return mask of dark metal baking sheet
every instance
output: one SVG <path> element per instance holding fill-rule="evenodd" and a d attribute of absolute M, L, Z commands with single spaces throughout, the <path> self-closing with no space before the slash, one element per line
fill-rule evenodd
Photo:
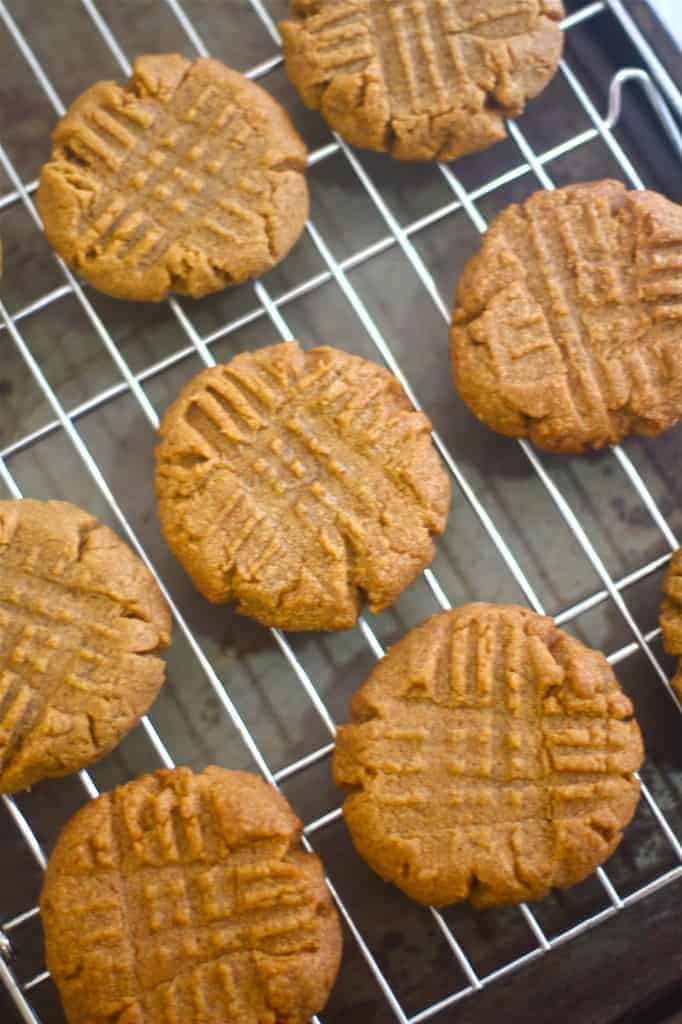
<path fill-rule="evenodd" d="M 347 271 L 349 281 L 394 352 L 422 404 L 547 611 L 556 615 L 603 589 L 603 582 L 519 446 L 479 426 L 451 391 L 444 320 L 398 244 L 379 245 L 391 232 L 342 152 L 317 162 L 310 172 L 313 220 L 338 261 L 377 244 L 379 252 Z M 329 743 L 329 734 L 270 633 L 224 609 L 214 609 L 199 599 L 161 541 L 152 493 L 154 435 L 76 298 L 68 294 L 17 321 L 23 336 L 68 411 L 110 388 L 119 389 L 109 401 L 75 418 L 76 426 L 272 768 L 280 769 Z M 495 1018 L 608 1022 L 636 1012 L 675 983 L 680 967 L 680 945 L 670 910 L 681 894 L 678 882 L 445 1012 L 440 1019 L 477 1022 Z M 418 1013 L 468 983 L 433 918 L 372 875 L 353 852 L 341 821 L 336 821 L 312 839 L 407 1016 Z M 669 554 L 669 545 L 615 457 L 608 452 L 580 458 L 542 457 L 543 465 L 579 520 L 610 575 L 617 581 Z M 167 684 L 150 715 L 176 762 L 254 767 L 244 746 L 176 628 Z M 7 6 L 66 104 L 97 78 L 120 77 L 120 69 L 81 1 L 41 4 L 34 0 L 8 0 Z M 177 361 L 144 381 L 145 391 L 159 414 L 200 365 L 169 306 L 134 306 L 87 293 L 131 369 L 137 373 L 177 353 Z M 642 652 L 619 662 L 618 673 L 637 706 L 648 751 L 643 777 L 677 835 L 682 837 L 680 720 L 664 687 Z M 472 507 L 455 486 L 451 517 L 432 569 L 453 604 L 475 599 L 524 602 L 525 597 Z M 15 43 L 0 24 L 0 138 L 23 182 L 32 182 L 48 152 L 54 112 Z M 115 520 L 62 429 L 55 429 L 8 455 L 8 467 L 26 495 L 71 499 L 116 527 Z M 13 315 L 65 282 L 46 244 L 20 202 L 0 207 L 6 269 L 0 296 Z M 336 635 L 291 636 L 292 648 L 336 721 L 346 719 L 349 697 L 375 661 L 360 630 Z M 256 12 L 246 1 L 185 0 L 184 9 L 216 56 L 244 71 L 277 53 Z M 609 80 L 620 66 L 642 62 L 613 15 L 605 9 L 567 33 L 566 58 L 599 111 L 605 112 Z M 378 359 L 372 340 L 334 279 L 280 307 L 291 331 L 307 345 L 326 342 Z M 455 906 L 444 917 L 481 976 L 536 948 L 535 940 L 517 909 L 485 912 Z M 403 228 L 453 202 L 455 196 L 436 167 L 397 164 L 379 155 L 357 153 L 362 166 Z M 644 98 L 629 92 L 615 136 L 647 185 L 682 201 L 680 166 Z M 194 52 L 169 6 L 158 0 L 101 0 L 96 6 L 128 57 L 145 50 Z M 0 448 L 5 450 L 55 418 L 5 331 L 0 331 Z M 622 897 L 680 864 L 645 803 L 607 870 Z M 461 207 L 410 236 L 446 303 L 465 261 L 476 249 L 479 233 Z M 635 439 L 623 446 L 674 533 L 682 537 L 682 484 L 679 471 L 681 427 L 654 441 Z M 531 169 L 511 178 L 524 159 L 513 139 L 452 166 L 465 189 L 473 191 L 509 173 L 510 180 L 481 197 L 476 206 L 485 219 L 539 187 Z M 559 75 L 519 122 L 535 153 L 543 153 L 594 127 L 564 77 Z M 347 936 L 343 971 L 322 1021 L 385 1024 L 395 1019 L 353 939 Z M 11 821 L 0 808 L 0 923 L 36 904 L 41 875 Z M 16 800 L 48 851 L 62 823 L 87 798 L 77 778 L 44 783 Z M 567 894 L 553 896 L 532 908 L 550 938 L 609 905 L 594 877 Z M 624 173 L 601 135 L 544 164 L 556 185 Z M 326 758 L 283 782 L 284 791 L 306 823 L 339 806 Z M 566 628 L 595 646 L 613 653 L 631 642 L 632 633 L 611 599 L 580 613 Z M 182 307 L 203 336 L 259 309 L 252 288 L 246 286 Z M 159 765 L 140 728 L 91 773 L 102 790 Z M 439 607 L 423 578 L 388 613 L 367 619 L 384 646 Z M 263 280 L 273 298 L 328 270 L 307 235 L 286 262 Z M 260 81 L 286 104 L 312 152 L 331 141 L 319 117 L 304 110 L 279 65 Z M 644 633 L 655 629 L 663 564 L 623 590 L 628 609 Z M 217 360 L 280 338 L 262 309 L 257 317 L 212 344 Z M 12 931 L 17 978 L 24 983 L 43 969 L 39 920 Z M 61 1012 L 50 981 L 29 993 L 45 1024 L 62 1024 Z M 667 671 L 671 667 L 656 638 L 651 649 Z M 0 172 L 0 199 L 13 184 Z M 283 15 L 284 2 L 272 0 L 271 14 Z"/>

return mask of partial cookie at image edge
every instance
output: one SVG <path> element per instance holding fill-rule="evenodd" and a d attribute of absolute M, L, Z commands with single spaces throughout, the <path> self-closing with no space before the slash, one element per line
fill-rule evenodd
<path fill-rule="evenodd" d="M 302 825 L 283 796 L 256 774 L 211 766 L 196 774 L 185 766 L 142 776 L 88 803 L 67 822 L 49 859 L 40 899 L 48 968 L 58 988 L 69 1024 L 104 1024 L 121 1014 L 137 1024 L 157 1024 L 171 1013 L 176 1020 L 232 1020 L 252 1024 L 275 1018 L 294 1024 L 304 1024 L 324 1007 L 339 970 L 343 935 L 318 856 L 300 849 Z"/>
<path fill-rule="evenodd" d="M 78 771 L 109 753 L 136 724 L 154 701 L 165 679 L 165 663 L 160 654 L 170 643 L 172 617 L 152 573 L 115 533 L 84 511 L 66 502 L 19 499 L 0 501 L 0 729 L 0 792 L 16 792 L 44 779 L 59 777 Z"/>

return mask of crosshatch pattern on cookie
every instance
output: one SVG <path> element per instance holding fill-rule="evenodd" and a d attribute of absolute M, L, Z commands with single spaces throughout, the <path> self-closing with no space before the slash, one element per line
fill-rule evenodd
<path fill-rule="evenodd" d="M 621 691 L 605 658 L 559 631 L 550 620 L 516 607 L 470 605 L 456 612 L 440 614 L 412 632 L 394 647 L 354 698 L 350 724 L 340 729 L 334 761 L 336 783 L 351 790 L 343 810 L 357 847 L 377 870 L 416 897 L 443 903 L 467 897 L 482 904 L 542 896 L 551 886 L 578 881 L 614 850 L 638 800 L 638 785 L 632 776 L 642 759 L 641 739 L 630 702 Z"/>
<path fill-rule="evenodd" d="M 682 208 L 652 192 L 627 192 L 619 182 L 605 181 L 536 194 L 523 204 L 505 209 L 490 226 L 480 251 L 465 270 L 458 289 L 452 335 L 452 354 L 456 387 L 479 417 L 504 433 L 527 435 L 542 448 L 571 451 L 618 441 L 631 432 L 654 434 L 676 422 L 682 413 Z"/>
<path fill-rule="evenodd" d="M 379 366 L 336 349 L 316 348 L 305 354 L 295 341 L 240 356 L 225 366 L 206 371 L 189 384 L 164 419 L 158 457 L 157 487 L 162 524 L 169 543 L 205 595 L 216 602 L 238 597 L 241 609 L 268 624 L 300 628 L 351 626 L 357 617 L 360 591 L 364 591 L 373 610 L 389 605 L 433 557 L 432 534 L 443 530 L 449 502 L 449 483 L 431 443 L 429 419 L 414 411 L 395 378 Z"/>
<path fill-rule="evenodd" d="M 96 84 L 77 100 L 55 131 L 53 158 L 43 171 L 38 197 L 48 237 L 67 260 L 106 291 L 127 290 L 116 274 L 127 274 L 130 297 L 161 298 L 164 294 L 150 294 L 154 288 L 194 294 L 236 283 L 266 270 L 284 256 L 302 229 L 307 212 L 307 192 L 303 174 L 306 167 L 306 151 L 283 110 L 258 86 L 213 60 L 199 59 L 193 64 L 179 56 L 140 57 L 128 87 L 109 82 Z M 107 285 L 105 274 L 115 273 Z"/>
<path fill-rule="evenodd" d="M 553 74 L 561 49 L 561 33 L 558 23 L 564 12 L 560 0 L 501 0 L 486 4 L 444 0 L 297 0 L 292 5 L 292 20 L 281 23 L 288 73 L 310 107 L 320 107 L 332 126 L 354 143 L 387 150 L 409 159 L 438 157 L 447 159 L 483 148 L 505 135 L 504 117 L 520 114 L 526 99 L 539 91 Z"/>
<path fill-rule="evenodd" d="M 317 857 L 299 851 L 300 825 L 282 797 L 256 777 L 212 767 L 197 777 L 188 768 L 142 778 L 99 799 L 68 826 L 48 874 L 41 905 L 45 916 L 48 961 L 72 1019 L 109 1020 L 115 1016 L 128 1024 L 179 1024 L 188 1018 L 254 1024 L 271 1017 L 303 1022 L 320 1007 L 335 975 L 340 945 L 338 926 Z"/>
<path fill-rule="evenodd" d="M 63 775 L 80 768 L 110 750 L 137 721 L 152 702 L 164 679 L 164 663 L 156 654 L 170 639 L 170 617 L 151 574 L 113 533 L 84 512 L 64 502 L 0 501 L 0 791 L 10 792 L 25 787 L 45 776 Z"/>

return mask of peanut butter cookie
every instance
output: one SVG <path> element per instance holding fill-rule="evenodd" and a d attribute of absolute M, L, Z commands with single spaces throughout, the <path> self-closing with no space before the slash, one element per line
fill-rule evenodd
<path fill-rule="evenodd" d="M 364 593 L 373 612 L 389 606 L 434 557 L 432 535 L 444 529 L 450 498 L 449 480 L 432 445 L 429 420 L 412 407 L 396 378 L 375 363 L 326 346 L 304 352 L 296 341 L 241 354 L 226 365 L 204 371 L 188 383 L 163 418 L 157 458 L 157 490 L 160 519 L 167 542 L 205 597 L 215 603 L 239 600 L 238 610 L 266 625 L 294 630 L 347 628 L 355 624 Z"/>
<path fill-rule="evenodd" d="M 318 857 L 299 850 L 301 825 L 284 798 L 257 776 L 211 766 L 198 775 L 184 767 L 139 778 L 86 805 L 66 824 L 49 861 L 40 903 L 45 935 L 47 965 L 58 987 L 70 1024 L 171 1024 L 266 1024 L 303 1024 L 323 1007 L 336 976 L 341 954 L 341 931 Z"/>
<path fill-rule="evenodd" d="M 631 433 L 653 436 L 677 422 L 682 415 L 682 207 L 654 192 L 626 190 L 620 182 L 606 180 L 536 193 L 522 204 L 509 206 L 496 217 L 486 232 L 479 253 L 466 265 L 457 290 L 451 337 L 451 353 L 456 389 L 480 420 L 505 435 L 530 438 L 538 447 L 557 452 L 576 453 L 618 442 Z"/>
<path fill-rule="evenodd" d="M 54 130 L 52 157 L 42 170 L 37 201 L 49 242 L 73 269 L 104 293 L 123 299 L 159 301 L 172 292 L 199 297 L 264 273 L 284 258 L 302 232 L 309 208 L 305 176 L 307 151 L 282 107 L 264 89 L 214 59 L 200 58 L 193 62 L 175 54 L 138 57 L 130 83 L 101 82 L 88 89 L 72 105 Z"/>
<path fill-rule="evenodd" d="M 288 75 L 308 107 L 320 110 L 332 129 L 354 145 L 387 152 L 403 160 L 448 160 L 486 148 L 506 136 L 505 118 L 522 114 L 526 100 L 537 95 L 554 75 L 561 55 L 563 38 L 559 23 L 564 14 L 561 0 L 423 0 L 291 0 L 291 19 L 280 24 Z"/>
<path fill-rule="evenodd" d="M 130 549 L 108 528 L 72 504 L 23 500 L 0 501 L 0 792 L 15 792 L 44 778 L 62 776 L 80 769 L 111 751 L 151 705 L 164 681 L 165 665 L 158 653 L 170 643 L 171 615 L 152 575 Z"/>
<path fill-rule="evenodd" d="M 467 899 L 479 907 L 542 898 L 553 887 L 565 888 L 581 881 L 614 852 L 639 800 L 639 783 L 633 774 L 643 761 L 642 739 L 630 705 L 605 658 L 558 629 L 552 620 L 515 606 L 472 604 L 435 616 L 413 630 L 388 652 L 353 698 L 350 724 L 339 729 L 333 765 L 336 784 L 349 791 L 343 813 L 358 852 L 376 872 L 419 902 L 443 905 Z"/>

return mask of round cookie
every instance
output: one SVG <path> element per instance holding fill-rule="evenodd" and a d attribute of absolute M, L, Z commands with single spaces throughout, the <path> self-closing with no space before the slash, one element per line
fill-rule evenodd
<path fill-rule="evenodd" d="M 114 533 L 81 509 L 65 502 L 25 500 L 0 501 L 0 793 L 16 792 L 46 777 L 59 777 L 81 769 L 111 751 L 136 724 L 154 700 L 164 680 L 165 664 L 158 653 L 170 643 L 171 623 L 169 611 L 150 571 Z"/>
<path fill-rule="evenodd" d="M 487 148 L 506 136 L 505 118 L 521 115 L 526 101 L 542 91 L 556 71 L 564 41 L 559 23 L 564 14 L 561 0 L 494 0 L 482 4 L 465 0 L 291 0 L 291 20 L 280 23 L 287 73 L 307 106 L 321 111 L 331 128 L 352 144 L 385 152 L 403 160 L 448 160 Z"/>
<path fill-rule="evenodd" d="M 159 301 L 172 292 L 199 297 L 266 272 L 285 257 L 302 232 L 307 216 L 306 149 L 282 107 L 262 88 L 214 59 L 200 58 L 192 62 L 176 54 L 139 56 L 128 85 L 102 81 L 85 91 L 71 106 L 54 131 L 52 156 L 41 172 L 37 201 L 49 242 L 73 269 L 101 291 L 122 299 Z"/>
<path fill-rule="evenodd" d="M 668 654 L 679 657 L 677 670 L 670 684 L 682 700 L 682 549 L 678 549 L 673 555 L 665 577 L 663 588 L 664 596 L 660 612 L 660 622 L 663 638 L 664 648 Z"/>
<path fill-rule="evenodd" d="M 343 938 L 318 856 L 300 850 L 301 825 L 284 798 L 256 775 L 211 766 L 198 775 L 183 767 L 141 777 L 87 804 L 66 824 L 49 861 L 40 902 L 48 967 L 59 990 L 69 1024 L 170 1024 L 263 1024 L 267 1021 L 302 1024 L 323 1007 L 338 971 Z"/>
<path fill-rule="evenodd" d="M 338 730 L 333 766 L 336 785 L 349 791 L 342 810 L 357 851 L 377 873 L 422 904 L 444 905 L 465 899 L 480 907 L 543 898 L 552 887 L 566 888 L 584 879 L 615 850 L 639 800 L 639 783 L 633 775 L 643 759 L 642 741 L 630 701 L 622 692 L 606 659 L 557 628 L 552 620 L 516 606 L 472 604 L 434 616 L 408 634 L 392 648 L 353 697 L 350 723 Z"/>
<path fill-rule="evenodd" d="M 466 266 L 457 289 L 451 336 L 451 353 L 456 389 L 480 420 L 505 435 L 530 438 L 538 447 L 555 452 L 576 453 L 618 442 L 631 433 L 653 436 L 680 420 L 682 409 L 682 207 L 654 192 L 626 190 L 620 182 L 606 180 L 535 193 L 521 205 L 511 205 L 495 218 L 485 235 L 479 252 Z"/>
<path fill-rule="evenodd" d="M 305 352 L 293 341 L 238 355 L 226 365 L 206 370 L 190 381 L 164 416 L 157 456 L 157 492 L 162 529 L 169 545 L 206 599 L 216 603 L 238 600 L 238 610 L 264 624 L 292 630 L 343 629 L 355 624 L 364 593 L 373 612 L 388 607 L 434 557 L 432 534 L 443 531 L 450 500 L 449 480 L 432 445 L 428 417 L 414 410 L 395 377 L 376 364 L 337 349 L 321 347 Z"/>

